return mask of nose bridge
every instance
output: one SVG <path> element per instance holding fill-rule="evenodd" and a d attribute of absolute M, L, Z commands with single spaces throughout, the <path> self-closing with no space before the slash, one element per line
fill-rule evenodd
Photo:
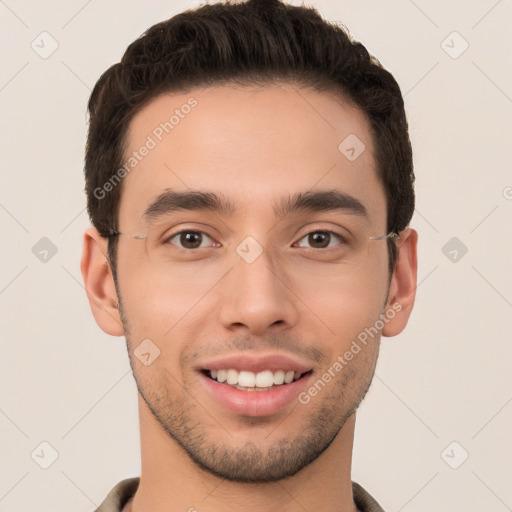
<path fill-rule="evenodd" d="M 274 324 L 292 325 L 296 320 L 297 314 L 292 295 L 285 283 L 285 279 L 273 251 L 262 246 L 251 237 L 247 237 L 237 248 L 233 263 L 233 268 L 229 273 L 221 308 L 221 322 L 228 328 L 238 325 L 244 325 L 254 334 L 260 334 Z"/>

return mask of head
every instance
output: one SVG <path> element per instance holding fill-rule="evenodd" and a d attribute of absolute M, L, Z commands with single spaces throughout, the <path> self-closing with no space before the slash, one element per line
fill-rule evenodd
<path fill-rule="evenodd" d="M 126 336 L 132 369 L 148 411 L 168 434 L 202 469 L 235 481 L 270 481 L 294 474 L 322 455 L 354 413 L 370 385 L 378 355 L 380 335 L 395 335 L 404 328 L 413 305 L 416 274 L 416 234 L 407 228 L 414 209 L 412 154 L 401 91 L 393 77 L 340 27 L 325 22 L 313 8 L 287 6 L 275 0 L 256 0 L 245 3 L 207 5 L 157 24 L 129 46 L 121 60 L 100 76 L 89 101 L 90 124 L 85 165 L 88 209 L 94 228 L 86 233 L 82 269 L 96 319 L 107 333 Z M 240 413 L 207 398 L 209 371 L 234 354 L 250 358 L 284 356 L 313 384 L 327 372 L 332 377 L 315 399 L 295 401 L 276 411 L 249 405 Z M 360 339 L 358 354 L 337 373 L 333 364 Z M 149 339 L 155 358 L 148 366 L 136 357 L 139 345 Z M 369 240 L 392 232 L 401 234 L 400 239 Z M 350 248 L 340 252 L 338 233 Z M 166 234 L 165 255 L 159 243 Z M 362 341 L 361 332 L 376 332 Z M 242 252 L 252 252 L 253 258 L 243 258 Z M 188 228 L 187 238 L 178 233 Z"/>

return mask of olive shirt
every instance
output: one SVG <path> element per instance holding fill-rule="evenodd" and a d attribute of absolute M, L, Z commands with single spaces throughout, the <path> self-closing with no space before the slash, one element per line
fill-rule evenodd
<path fill-rule="evenodd" d="M 100 506 L 95 512 L 121 512 L 125 505 L 135 493 L 138 487 L 140 478 L 136 477 L 123 480 L 116 485 L 110 492 Z M 384 512 L 380 506 L 359 484 L 352 482 L 353 495 L 356 506 L 360 512 Z"/>

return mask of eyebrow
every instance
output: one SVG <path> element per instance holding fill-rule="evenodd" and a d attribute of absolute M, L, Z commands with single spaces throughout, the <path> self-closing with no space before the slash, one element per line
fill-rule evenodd
<path fill-rule="evenodd" d="M 366 208 L 360 200 L 346 193 L 336 190 L 321 190 L 319 191 L 310 191 L 297 193 L 283 200 L 277 205 L 273 206 L 275 217 L 284 217 L 291 214 L 300 212 L 313 213 L 323 211 L 338 211 L 351 214 L 362 217 L 368 218 L 368 212 Z"/>
<path fill-rule="evenodd" d="M 236 208 L 234 204 L 222 195 L 211 192 L 193 191 L 195 190 L 183 191 L 176 191 L 171 189 L 167 189 L 162 193 L 148 207 L 143 214 L 143 218 L 149 221 L 154 220 L 166 214 L 178 211 L 209 211 L 232 217 L 236 212 Z"/>
<path fill-rule="evenodd" d="M 142 217 L 149 222 L 169 213 L 180 211 L 208 211 L 229 217 L 235 216 L 237 209 L 236 205 L 222 194 L 194 190 L 178 191 L 167 189 L 162 193 L 147 207 Z M 283 217 L 295 213 L 309 213 L 335 211 L 356 215 L 368 219 L 368 212 L 365 206 L 356 198 L 338 190 L 318 190 L 295 193 L 273 205 L 273 210 L 276 217 Z"/>

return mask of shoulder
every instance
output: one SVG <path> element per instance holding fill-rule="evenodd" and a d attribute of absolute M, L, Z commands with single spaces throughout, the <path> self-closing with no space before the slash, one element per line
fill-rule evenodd
<path fill-rule="evenodd" d="M 384 512 L 384 511 L 377 501 L 360 485 L 356 482 L 352 482 L 352 487 L 353 491 L 354 501 L 359 511 L 364 512 Z"/>
<path fill-rule="evenodd" d="M 138 488 L 140 479 L 138 476 L 120 481 L 109 493 L 105 499 L 101 504 L 94 512 L 122 512 L 124 507 L 133 496 Z"/>

